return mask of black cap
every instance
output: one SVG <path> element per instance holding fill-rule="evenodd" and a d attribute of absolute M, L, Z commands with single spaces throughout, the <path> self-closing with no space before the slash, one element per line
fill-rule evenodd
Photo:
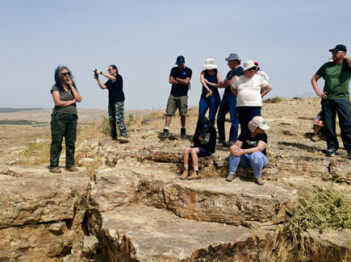
<path fill-rule="evenodd" d="M 186 61 L 185 60 L 184 56 L 178 56 L 176 61 L 176 65 L 180 66 L 182 64 Z"/>
<path fill-rule="evenodd" d="M 203 117 L 199 119 L 197 125 L 197 132 L 200 134 L 204 134 L 208 132 L 210 128 L 210 123 L 209 119 L 205 118 L 207 117 Z"/>
<path fill-rule="evenodd" d="M 336 48 L 330 49 L 329 50 L 330 52 L 341 51 L 347 52 L 347 49 L 345 45 L 339 44 L 334 47 Z"/>

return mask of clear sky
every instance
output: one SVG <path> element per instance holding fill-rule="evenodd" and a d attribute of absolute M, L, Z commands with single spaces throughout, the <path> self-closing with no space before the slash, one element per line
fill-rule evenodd
<path fill-rule="evenodd" d="M 83 97 L 80 108 L 107 108 L 107 91 L 101 91 L 93 77 L 94 67 L 106 71 L 108 64 L 116 64 L 124 79 L 125 105 L 127 109 L 164 109 L 171 87 L 168 81 L 169 73 L 178 55 L 185 55 L 186 65 L 193 70 L 192 88 L 189 92 L 189 106 L 198 105 L 201 89 L 199 78 L 204 60 L 209 57 L 215 59 L 222 77 L 228 72 L 228 67 L 224 58 L 231 52 L 236 52 L 243 60 L 252 59 L 258 61 L 263 69 L 271 78 L 270 82 L 273 88 L 268 97 L 314 96 L 310 81 L 311 77 L 330 56 L 329 49 L 340 43 L 346 44 L 351 53 L 350 28 L 351 0 L 297 0 L 293 1 L 275 0 L 270 1 L 254 0 L 249 1 L 229 0 L 210 1 L 206 0 L 179 0 L 175 1 L 159 0 L 139 1 L 135 0 L 119 1 L 63 0 L 59 1 L 47 0 L 0 0 L 0 55 L 1 87 L 0 107 L 53 107 L 53 101 L 49 91 L 54 82 L 54 71 L 58 64 L 67 65 L 73 73 L 77 86 Z"/>

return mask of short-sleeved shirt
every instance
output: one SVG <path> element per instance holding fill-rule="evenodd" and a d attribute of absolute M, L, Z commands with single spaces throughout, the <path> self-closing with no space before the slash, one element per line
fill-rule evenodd
<path fill-rule="evenodd" d="M 266 134 L 265 133 L 261 134 L 257 134 L 253 139 L 251 136 L 251 135 L 250 131 L 246 130 L 239 135 L 238 140 L 242 142 L 243 142 L 242 149 L 248 149 L 253 148 L 257 146 L 259 141 L 262 141 L 267 144 L 268 139 Z M 261 152 L 265 155 L 266 155 L 266 148 Z"/>
<path fill-rule="evenodd" d="M 123 90 L 123 79 L 121 75 L 118 74 L 114 77 L 116 77 L 116 81 L 110 80 L 108 80 L 105 84 L 109 92 L 109 102 L 122 102 L 126 99 L 125 98 Z"/>
<path fill-rule="evenodd" d="M 208 81 L 212 83 L 218 83 L 217 73 L 216 71 L 213 75 L 209 75 L 207 71 L 204 71 L 204 78 Z M 218 88 L 211 85 L 208 85 L 209 89 L 214 93 L 212 94 L 218 94 Z M 202 90 L 202 96 L 204 96 L 208 94 L 207 90 L 203 85 Z"/>
<path fill-rule="evenodd" d="M 268 85 L 268 82 L 258 75 L 257 74 L 250 78 L 249 78 L 244 75 L 239 77 L 236 81 L 233 82 L 232 87 L 238 91 L 237 98 L 237 107 L 258 107 L 262 106 L 262 104 L 261 89 Z"/>
<path fill-rule="evenodd" d="M 230 70 L 227 74 L 226 77 L 227 80 L 231 80 L 234 76 L 240 76 L 244 74 L 243 68 L 241 66 L 235 69 Z M 234 96 L 231 91 L 230 89 L 230 85 L 229 87 L 226 87 L 225 90 L 223 97 L 232 95 Z"/>
<path fill-rule="evenodd" d="M 58 91 L 60 96 L 60 100 L 63 101 L 70 101 L 74 99 L 74 96 L 71 89 L 68 92 L 66 91 L 61 87 L 54 85 L 51 89 L 51 93 L 54 91 Z M 68 114 L 77 114 L 76 102 L 72 104 L 64 107 L 55 106 L 53 110 L 53 112 L 58 112 Z"/>
<path fill-rule="evenodd" d="M 351 72 L 351 68 L 348 65 L 347 61 L 345 59 L 342 64 L 338 64 L 333 61 L 325 63 L 317 72 L 317 75 L 324 78 L 325 82 L 324 89 L 323 91 L 327 93 L 327 99 L 349 99 L 349 84 Z"/>
<path fill-rule="evenodd" d="M 171 69 L 170 76 L 175 77 L 180 79 L 184 79 L 188 78 L 191 79 L 192 74 L 192 70 L 189 68 L 185 67 L 184 69 L 180 70 L 179 67 L 174 67 Z M 187 96 L 189 85 L 179 84 L 172 84 L 171 93 L 173 96 L 178 97 L 183 96 Z"/>

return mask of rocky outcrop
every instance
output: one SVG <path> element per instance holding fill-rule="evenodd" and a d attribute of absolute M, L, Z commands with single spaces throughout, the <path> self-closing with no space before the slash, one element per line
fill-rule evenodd
<path fill-rule="evenodd" d="M 49 173 L 47 169 L 41 168 L 26 168 L 13 167 L 9 168 L 2 168 L 0 172 L 0 245 L 0 261 L 60 261 L 74 250 L 78 251 L 81 249 L 83 234 L 82 226 L 87 206 L 87 197 L 90 189 L 90 182 L 86 175 L 79 172 L 72 173 L 66 172 L 56 175 Z"/>

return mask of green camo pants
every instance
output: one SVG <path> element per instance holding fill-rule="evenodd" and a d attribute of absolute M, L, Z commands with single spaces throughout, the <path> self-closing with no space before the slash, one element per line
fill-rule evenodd
<path fill-rule="evenodd" d="M 78 116 L 75 114 L 66 114 L 55 112 L 51 114 L 51 137 L 52 143 L 51 141 L 50 156 L 50 168 L 58 167 L 59 163 L 60 154 L 62 149 L 62 143 L 63 137 L 65 137 L 66 153 L 66 169 L 74 165 L 74 159 L 76 136 L 77 122 Z"/>
<path fill-rule="evenodd" d="M 110 133 L 112 138 L 115 139 L 117 138 L 116 123 L 116 119 L 117 121 L 118 128 L 120 132 L 120 136 L 127 137 L 127 131 L 124 122 L 124 102 L 110 102 L 108 108 L 109 117 L 111 133 Z"/>

